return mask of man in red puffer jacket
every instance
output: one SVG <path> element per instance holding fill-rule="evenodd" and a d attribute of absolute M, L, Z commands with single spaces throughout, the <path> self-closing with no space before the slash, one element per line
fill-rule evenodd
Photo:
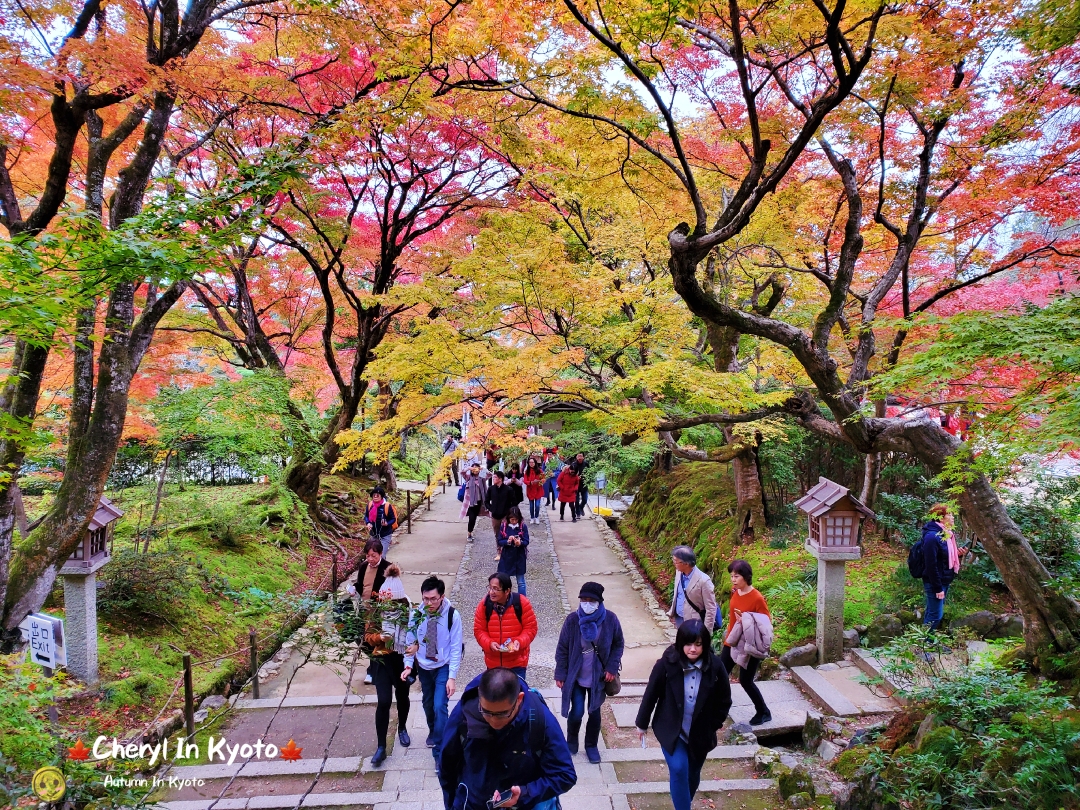
<path fill-rule="evenodd" d="M 474 618 L 474 635 L 484 653 L 486 668 L 504 667 L 513 670 L 524 679 L 526 675 L 530 646 L 538 631 L 537 621 L 531 604 L 527 598 L 512 592 L 511 578 L 506 574 L 496 573 L 489 577 L 488 594 L 478 605 Z"/>

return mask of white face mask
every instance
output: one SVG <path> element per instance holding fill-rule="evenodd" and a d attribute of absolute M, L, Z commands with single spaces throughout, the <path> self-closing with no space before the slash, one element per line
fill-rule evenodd
<path fill-rule="evenodd" d="M 599 603 L 595 602 L 581 602 L 580 605 L 581 609 L 586 615 L 590 615 L 596 611 L 599 607 Z"/>

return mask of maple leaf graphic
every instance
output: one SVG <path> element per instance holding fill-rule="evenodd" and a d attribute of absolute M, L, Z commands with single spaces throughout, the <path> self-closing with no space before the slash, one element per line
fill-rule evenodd
<path fill-rule="evenodd" d="M 280 754 L 282 759 L 289 761 L 296 761 L 301 759 L 302 748 L 296 746 L 294 741 L 290 739 L 287 745 L 281 749 Z"/>
<path fill-rule="evenodd" d="M 86 748 L 81 739 L 77 741 L 75 746 L 68 748 L 69 759 L 73 760 L 82 761 L 89 759 L 90 749 Z"/>

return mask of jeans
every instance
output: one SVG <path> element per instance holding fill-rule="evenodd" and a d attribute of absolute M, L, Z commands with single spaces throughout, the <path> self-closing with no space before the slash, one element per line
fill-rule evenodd
<path fill-rule="evenodd" d="M 467 509 L 468 521 L 468 533 L 472 536 L 476 524 L 477 518 L 482 507 L 482 504 L 478 503 L 471 506 Z"/>
<path fill-rule="evenodd" d="M 549 505 L 553 508 L 558 496 L 558 491 L 555 478 L 550 478 L 545 481 L 544 488 L 545 496 Z"/>
<path fill-rule="evenodd" d="M 932 584 L 924 580 L 924 588 L 926 603 L 923 625 L 928 626 L 935 631 L 939 629 L 943 619 L 944 597 L 941 599 L 936 598 L 936 592 Z M 942 589 L 946 598 L 949 587 L 950 586 L 946 585 Z"/>
<path fill-rule="evenodd" d="M 740 667 L 739 682 L 753 704 L 757 713 L 761 714 L 769 711 L 760 691 L 754 682 L 754 677 L 762 659 L 755 658 L 750 656 L 746 667 Z M 725 645 L 721 654 L 721 660 L 726 672 L 730 673 L 735 664 L 731 652 L 731 648 Z"/>
<path fill-rule="evenodd" d="M 674 810 L 691 810 L 692 801 L 700 783 L 701 772 L 705 759 L 696 759 L 691 756 L 687 744 L 681 738 L 676 741 L 675 750 L 670 754 L 662 748 L 669 772 L 669 786 Z"/>
<path fill-rule="evenodd" d="M 571 696 L 571 705 L 567 720 L 567 738 L 576 738 L 588 704 L 589 690 L 579 684 L 575 684 Z M 588 714 L 584 740 L 584 748 L 597 748 L 601 727 L 601 712 L 599 708 L 597 710 Z"/>
<path fill-rule="evenodd" d="M 523 679 L 527 678 L 526 677 L 527 667 L 513 667 L 509 668 Z"/>
<path fill-rule="evenodd" d="M 526 587 L 525 577 L 524 573 L 519 575 L 516 575 L 516 579 L 518 588 L 518 591 L 521 596 L 527 596 Z"/>
<path fill-rule="evenodd" d="M 410 706 L 410 685 L 402 681 L 400 677 L 404 666 L 402 654 L 391 653 L 384 656 L 378 656 L 373 659 L 369 669 L 377 694 L 377 706 L 375 716 L 377 743 L 379 747 L 386 747 L 392 697 L 396 696 L 398 707 L 398 731 L 406 729 Z"/>
<path fill-rule="evenodd" d="M 433 670 L 427 670 L 418 667 L 418 676 L 422 691 L 422 703 L 428 727 L 435 739 L 435 745 L 432 752 L 436 763 L 439 762 L 443 732 L 448 718 L 448 697 L 446 691 L 446 684 L 449 678 L 449 663 Z"/>
<path fill-rule="evenodd" d="M 584 509 L 587 504 L 588 498 L 588 489 L 583 483 L 579 488 L 577 494 L 576 509 L 578 517 L 584 517 Z"/>
<path fill-rule="evenodd" d="M 530 518 L 537 519 L 540 517 L 541 511 L 541 506 L 543 499 L 530 499 L 529 503 L 530 507 Z"/>

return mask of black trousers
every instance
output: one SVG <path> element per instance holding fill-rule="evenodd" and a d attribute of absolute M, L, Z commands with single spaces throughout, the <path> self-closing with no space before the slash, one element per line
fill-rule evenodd
<path fill-rule="evenodd" d="M 369 669 L 377 694 L 377 706 L 375 716 L 375 721 L 378 746 L 385 748 L 388 730 L 392 698 L 396 696 L 398 707 L 398 729 L 405 729 L 410 707 L 410 685 L 401 680 L 401 675 L 404 668 L 403 656 L 398 653 L 390 653 L 382 656 L 375 656 L 372 660 Z"/>
<path fill-rule="evenodd" d="M 478 515 L 482 508 L 482 504 L 477 503 L 467 509 L 468 521 L 468 533 L 471 535 L 474 531 Z"/>
<path fill-rule="evenodd" d="M 566 505 L 569 505 L 571 510 L 571 515 L 574 521 L 578 520 L 577 519 L 577 513 L 576 511 L 577 507 L 576 503 L 567 504 L 567 502 L 560 501 L 560 507 L 559 512 L 560 516 L 560 520 L 564 518 Z"/>
<path fill-rule="evenodd" d="M 751 656 L 746 667 L 740 667 L 739 682 L 751 700 L 757 713 L 765 713 L 768 708 L 759 689 L 754 683 L 754 677 L 762 660 Z M 726 671 L 730 673 L 735 664 L 731 654 L 731 648 L 725 645 L 721 655 L 721 659 Z"/>
<path fill-rule="evenodd" d="M 581 484 L 577 493 L 577 498 L 575 506 L 577 513 L 579 517 L 584 517 L 584 509 L 587 504 L 588 498 L 588 488 Z"/>

